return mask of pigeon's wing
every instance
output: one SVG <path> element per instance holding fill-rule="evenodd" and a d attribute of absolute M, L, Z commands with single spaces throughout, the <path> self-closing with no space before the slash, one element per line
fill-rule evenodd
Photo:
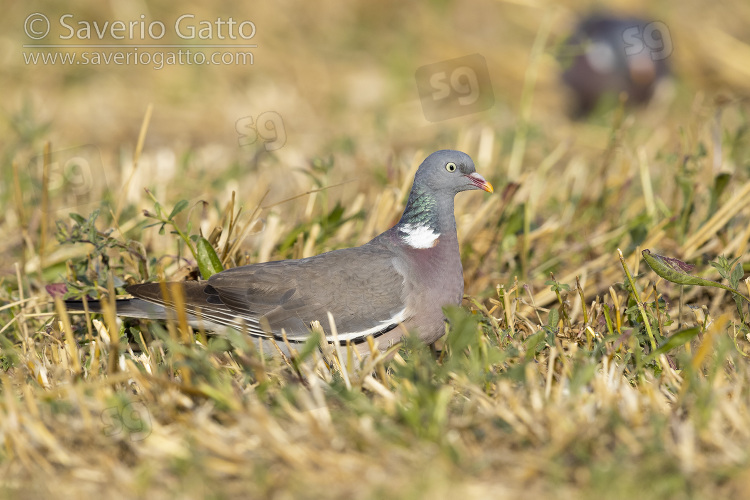
<path fill-rule="evenodd" d="M 404 277 L 396 268 L 394 255 L 386 248 L 376 245 L 366 245 L 361 247 L 338 250 L 301 260 L 273 262 L 231 269 L 213 276 L 209 281 L 210 291 L 225 305 L 247 320 L 267 321 L 272 332 L 278 335 L 283 327 L 289 339 L 299 340 L 307 337 L 311 321 L 319 320 L 328 336 L 330 332 L 328 313 L 332 313 L 340 340 L 363 340 L 368 335 L 377 335 L 391 330 L 408 317 L 404 294 Z"/>
<path fill-rule="evenodd" d="M 405 278 L 397 269 L 395 255 L 384 246 L 367 244 L 361 247 L 338 250 L 305 259 L 264 263 L 229 269 L 213 276 L 206 282 L 184 287 L 185 310 L 209 321 L 239 328 L 243 325 L 252 335 L 263 336 L 269 331 L 279 339 L 283 328 L 289 340 L 302 341 L 309 335 L 310 324 L 316 320 L 320 322 L 329 340 L 333 340 L 328 318 L 329 311 L 334 318 L 339 340 L 363 341 L 368 335 L 376 336 L 391 330 L 409 317 L 404 296 Z M 138 298 L 174 307 L 174 300 L 164 300 L 159 284 L 128 286 L 128 291 Z"/>

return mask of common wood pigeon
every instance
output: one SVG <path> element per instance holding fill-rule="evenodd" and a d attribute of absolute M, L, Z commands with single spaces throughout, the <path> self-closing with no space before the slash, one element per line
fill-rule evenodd
<path fill-rule="evenodd" d="M 275 339 L 283 347 L 283 331 L 291 344 L 304 342 L 309 336 L 311 323 L 317 319 L 323 327 L 328 341 L 333 341 L 328 316 L 329 311 L 334 319 L 339 342 L 349 341 L 366 352 L 366 336 L 372 336 L 383 350 L 401 338 L 405 331 L 416 331 L 423 342 L 432 343 L 444 333 L 443 305 L 459 305 L 463 297 L 464 285 L 454 214 L 454 196 L 462 191 L 479 189 L 493 193 L 493 186 L 476 172 L 472 159 L 466 153 L 443 149 L 428 156 L 417 171 L 404 213 L 397 224 L 362 246 L 331 251 L 309 258 L 261 263 L 229 269 L 215 274 L 206 281 L 181 281 L 186 311 L 192 323 L 202 323 L 207 330 L 223 325 L 246 331 L 258 341 Z M 116 301 L 117 315 L 155 319 L 166 319 L 175 302 L 162 294 L 163 287 L 157 282 L 126 286 L 126 290 L 135 298 Z M 81 301 L 66 301 L 69 309 L 81 309 Z M 89 302 L 91 311 L 100 311 L 99 304 Z"/>

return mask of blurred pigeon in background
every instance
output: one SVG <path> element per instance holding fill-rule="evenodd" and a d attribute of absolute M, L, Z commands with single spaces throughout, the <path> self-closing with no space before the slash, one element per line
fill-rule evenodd
<path fill-rule="evenodd" d="M 664 23 L 635 18 L 620 17 L 606 14 L 593 14 L 581 21 L 573 35 L 564 43 L 559 58 L 564 70 L 562 81 L 574 92 L 573 114 L 578 117 L 585 116 L 595 109 L 604 99 L 616 100 L 621 93 L 625 93 L 628 104 L 645 104 L 649 102 L 659 81 L 670 74 L 666 59 L 672 53 L 672 44 L 668 29 Z"/>

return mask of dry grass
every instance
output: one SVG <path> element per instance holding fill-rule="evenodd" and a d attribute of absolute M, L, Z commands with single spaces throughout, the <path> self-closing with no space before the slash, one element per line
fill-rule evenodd
<path fill-rule="evenodd" d="M 470 8 L 449 4 L 386 9 L 365 4 L 308 4 L 260 5 L 244 12 L 233 6 L 185 9 L 205 18 L 221 15 L 252 18 L 259 27 L 257 61 L 253 68 L 74 68 L 24 66 L 16 57 L 2 66 L 8 89 L 4 103 L 0 230 L 0 415 L 2 495 L 14 498 L 60 497 L 249 498 L 527 498 L 741 498 L 750 486 L 750 378 L 748 328 L 729 293 L 711 287 L 681 287 L 657 278 L 640 259 L 643 248 L 697 264 L 695 275 L 722 280 L 709 262 L 724 254 L 746 263 L 750 238 L 749 39 L 750 8 L 740 0 L 704 8 L 703 2 L 657 3 L 650 13 L 668 26 L 676 49 L 670 60 L 677 77 L 648 109 L 601 111 L 584 122 L 567 119 L 553 51 L 585 5 L 577 1 L 556 9 L 539 3 L 478 2 Z M 448 311 L 453 325 L 436 352 L 409 340 L 392 358 L 368 357 L 362 370 L 343 369 L 332 351 L 326 363 L 312 347 L 291 360 L 264 356 L 235 331 L 212 337 L 174 325 L 142 324 L 61 314 L 42 286 L 64 280 L 94 294 L 123 285 L 115 280 L 180 279 L 195 273 L 195 264 L 180 238 L 145 227 L 155 206 L 144 187 L 169 210 L 182 198 L 191 203 L 175 220 L 179 227 L 211 238 L 227 266 L 308 255 L 365 242 L 398 219 L 416 166 L 431 150 L 446 147 L 467 151 L 496 189 L 496 195 L 460 194 L 456 208 L 467 288 L 464 308 Z M 486 57 L 497 103 L 490 111 L 433 124 L 425 120 L 415 92 L 414 73 L 419 66 L 478 52 Z M 105 177 L 76 199 L 54 189 L 54 164 L 72 148 L 97 165 Z M 287 144 L 272 153 L 261 152 L 260 143 L 239 148 L 235 122 L 274 110 L 284 119 Z M 21 50 L 23 11 L 9 6 L 0 45 L 15 55 Z M 658 356 L 649 356 L 654 344 L 696 326 L 694 338 Z M 68 211 L 86 216 L 99 207 L 98 234 L 75 231 Z M 110 19 L 126 15 L 98 8 L 76 13 L 82 19 Z M 153 19 L 177 16 L 167 5 L 150 7 Z M 65 221 L 68 242 L 60 243 L 56 220 Z M 59 16 L 58 4 L 38 9 Z M 97 236 L 100 247 L 81 242 Z M 50 185 L 39 182 L 50 168 Z M 625 266 L 637 285 L 629 286 Z"/>

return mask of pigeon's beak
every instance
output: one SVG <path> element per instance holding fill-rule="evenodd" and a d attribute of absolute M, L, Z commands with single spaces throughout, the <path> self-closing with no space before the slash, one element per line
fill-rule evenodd
<path fill-rule="evenodd" d="M 474 172 L 466 176 L 474 186 L 490 193 L 494 192 L 493 186 L 487 181 L 478 173 Z"/>

